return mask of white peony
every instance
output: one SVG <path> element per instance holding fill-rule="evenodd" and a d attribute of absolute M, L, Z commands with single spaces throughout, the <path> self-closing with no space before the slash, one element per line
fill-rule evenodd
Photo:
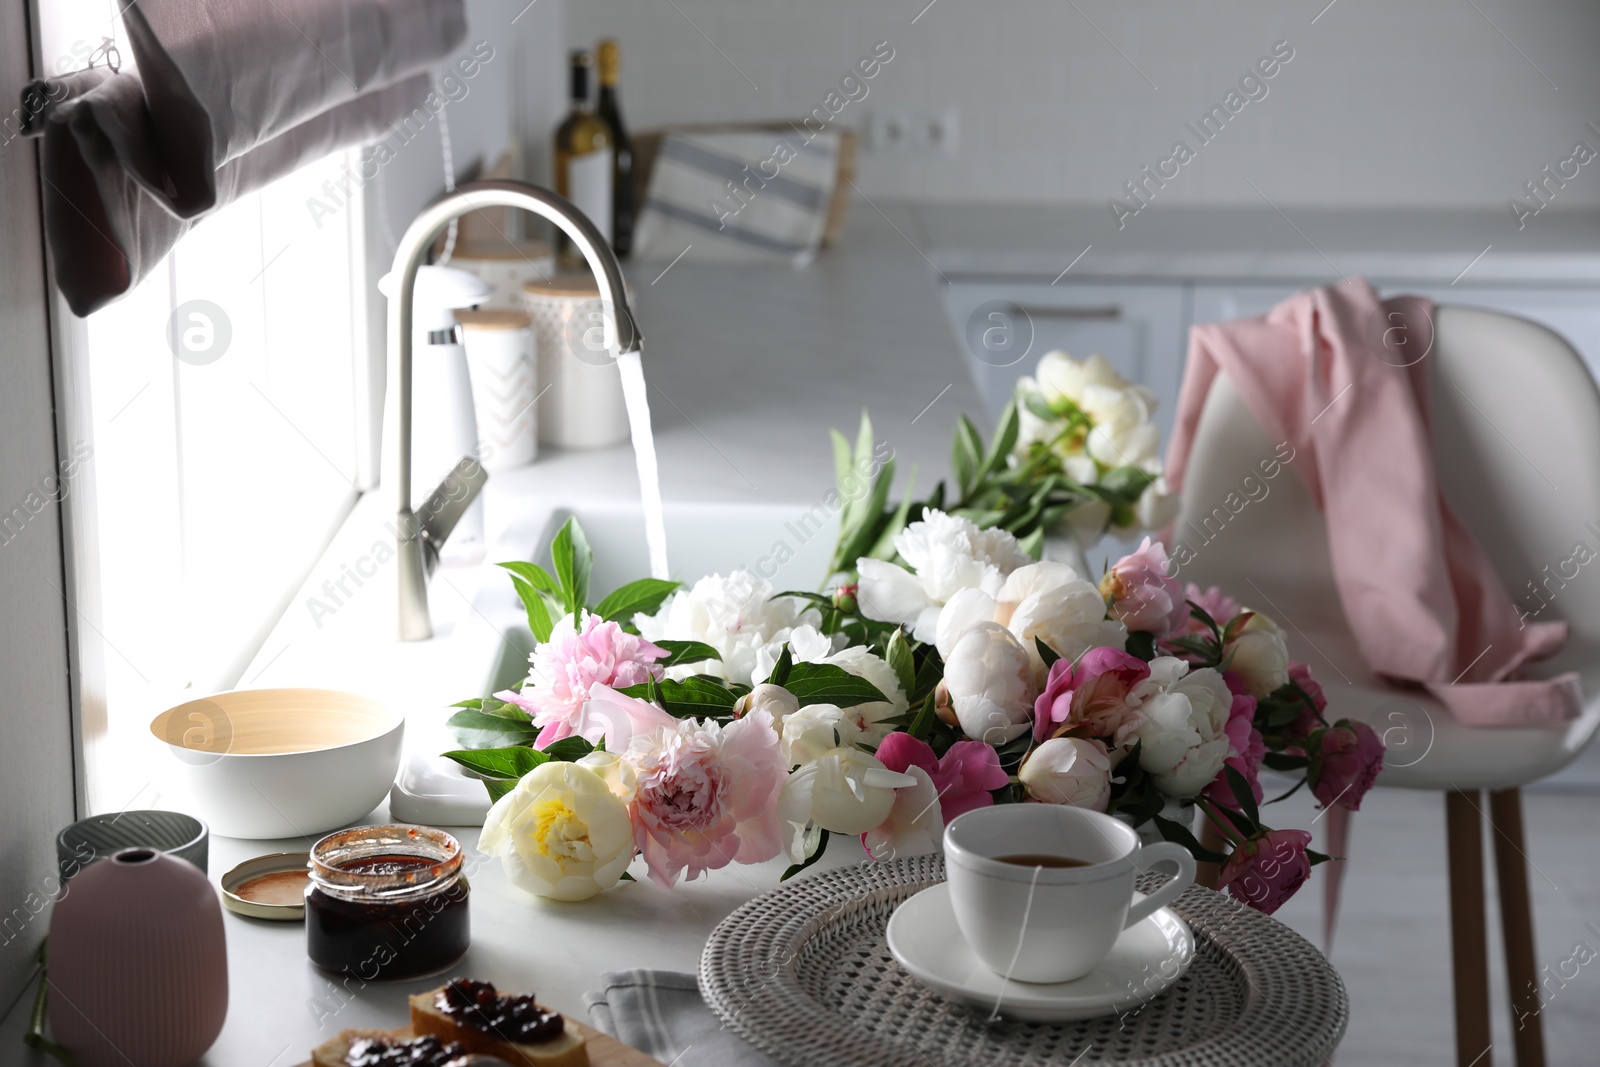
<path fill-rule="evenodd" d="M 804 836 L 798 832 L 810 821 L 831 833 L 859 835 L 883 823 L 894 805 L 896 789 L 917 786 L 916 778 L 887 769 L 872 755 L 855 748 L 840 747 L 812 759 L 790 774 L 779 795 L 778 816 L 790 827 L 791 857 L 797 861 L 803 857 L 793 856 L 794 845 Z"/>
<path fill-rule="evenodd" d="M 880 825 L 864 833 L 862 843 L 869 855 L 879 862 L 900 857 L 942 853 L 944 821 L 938 792 L 928 772 L 921 767 L 912 765 L 905 772 L 916 781 L 916 785 L 896 790 L 893 805 L 888 816 Z"/>
<path fill-rule="evenodd" d="M 861 646 L 837 648 L 845 639 L 843 635 L 824 636 L 814 626 L 797 626 L 787 638 L 792 660 L 797 663 L 824 663 L 838 666 L 851 674 L 871 683 L 889 699 L 860 704 L 844 709 L 842 713 L 854 726 L 852 743 L 866 742 L 872 748 L 894 729 L 884 721 L 905 713 L 909 707 L 909 700 L 893 668 L 881 657 Z M 756 677 L 769 677 L 785 642 L 772 642 L 758 653 L 756 661 Z"/>
<path fill-rule="evenodd" d="M 770 643 L 786 639 L 793 627 L 820 624 L 821 616 L 816 608 L 795 597 L 772 598 L 773 586 L 747 570 L 736 570 L 726 576 L 712 575 L 701 579 L 690 589 L 676 591 L 653 616 L 636 615 L 633 621 L 646 640 L 694 640 L 704 642 L 718 651 L 722 660 L 680 665 L 667 671 L 669 677 L 680 679 L 698 673 L 711 674 L 735 683 L 750 684 L 755 673 L 758 652 Z"/>
<path fill-rule="evenodd" d="M 734 705 L 733 713 L 735 717 L 742 717 L 754 711 L 766 711 L 772 718 L 774 727 L 780 730 L 787 717 L 799 711 L 798 699 L 785 688 L 768 683 L 762 683 L 754 686 L 751 692 L 739 698 Z M 758 667 L 758 676 L 767 676 L 760 673 Z"/>
<path fill-rule="evenodd" d="M 788 767 L 800 766 L 840 746 L 857 747 L 867 740 L 867 736 L 846 713 L 844 709 L 828 704 L 813 704 L 802 708 L 785 718 L 780 731 L 781 751 Z"/>
<path fill-rule="evenodd" d="M 958 591 L 978 587 L 993 595 L 1011 571 L 1031 561 L 1012 534 L 999 528 L 982 530 L 969 520 L 926 508 L 922 520 L 910 524 L 895 537 L 896 548 L 910 570 L 884 561 L 864 558 L 857 561 L 859 580 L 857 600 L 861 613 L 867 618 L 910 626 L 915 639 L 929 644 L 934 640 L 940 608 Z"/>
<path fill-rule="evenodd" d="M 1111 766 L 1108 752 L 1102 743 L 1093 739 L 1059 737 L 1046 740 L 1031 751 L 1018 771 L 1018 778 L 1032 799 L 1041 802 L 1075 806 L 1103 812 L 1109 799 L 1111 782 Z"/>
<path fill-rule="evenodd" d="M 533 769 L 489 809 L 479 841 L 479 851 L 501 858 L 509 881 L 534 895 L 565 901 L 584 900 L 617 883 L 635 854 L 634 833 L 626 803 L 614 789 L 630 788 L 630 770 L 614 765 L 623 762 L 614 757 L 587 765 L 553 760 Z"/>
<path fill-rule="evenodd" d="M 1272 619 L 1254 612 L 1224 651 L 1226 668 L 1236 673 L 1243 682 L 1249 694 L 1258 698 L 1267 696 L 1288 682 L 1289 657 L 1284 632 Z"/>
<path fill-rule="evenodd" d="M 1037 691 L 1032 662 L 1015 634 L 990 620 L 970 626 L 955 640 L 945 661 L 943 682 L 961 729 L 970 738 L 998 746 L 1029 730 Z"/>
<path fill-rule="evenodd" d="M 1019 568 L 1008 577 L 996 599 L 997 620 L 1006 624 L 1027 652 L 1035 673 L 1036 684 L 1042 686 L 1047 671 L 1035 640 L 1041 640 L 1064 660 L 1075 661 L 1091 648 L 1105 646 L 1124 648 L 1127 636 L 1124 624 L 1107 618 L 1104 598 L 1093 585 L 1079 577 L 1069 565 L 1056 562 L 1042 562 Z"/>
<path fill-rule="evenodd" d="M 1159 657 L 1150 663 L 1151 675 L 1135 689 L 1140 702 L 1140 720 L 1130 739 L 1142 742 L 1139 765 L 1154 777 L 1159 791 L 1172 796 L 1194 796 L 1217 776 L 1229 752 L 1229 740 L 1225 732 L 1233 697 L 1220 673 L 1212 668 L 1191 669 L 1186 661 L 1173 657 Z"/>

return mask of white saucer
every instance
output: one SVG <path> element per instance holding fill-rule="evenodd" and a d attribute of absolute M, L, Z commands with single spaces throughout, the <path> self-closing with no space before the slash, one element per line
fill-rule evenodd
<path fill-rule="evenodd" d="M 952 907 L 948 883 L 941 883 L 918 893 L 900 905 L 889 919 L 886 934 L 891 953 L 913 976 L 940 993 L 985 1011 L 1024 1021 L 1053 1022 L 1086 1019 L 1138 1008 L 1175 982 L 1193 961 L 1196 944 L 1188 925 L 1169 908 L 1163 908 L 1123 932 L 1106 958 L 1088 976 L 1055 985 L 1003 980 L 976 957 L 961 934 Z"/>

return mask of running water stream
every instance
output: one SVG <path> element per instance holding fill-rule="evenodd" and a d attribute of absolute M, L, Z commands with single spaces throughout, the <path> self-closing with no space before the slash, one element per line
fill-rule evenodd
<path fill-rule="evenodd" d="M 658 579 L 670 578 L 658 467 L 641 356 L 639 351 L 620 354 L 618 362 L 639 479 L 651 576 Z"/>

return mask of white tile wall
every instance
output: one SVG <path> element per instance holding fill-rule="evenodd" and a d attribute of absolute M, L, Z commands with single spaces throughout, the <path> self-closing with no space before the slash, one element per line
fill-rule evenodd
<path fill-rule="evenodd" d="M 1544 166 L 1565 157 L 1579 138 L 1600 150 L 1600 136 L 1584 124 L 1600 120 L 1600 4 L 1574 0 L 1354 0 L 1278 2 L 1116 2 L 1104 0 L 938 0 L 912 24 L 927 0 L 567 0 L 567 44 L 581 47 L 608 33 L 623 41 L 625 113 L 637 130 L 677 122 L 787 117 L 809 111 L 859 56 L 884 39 L 897 50 L 862 103 L 849 105 L 839 121 L 856 123 L 874 108 L 960 108 L 960 149 L 951 157 L 864 156 L 860 187 L 869 195 L 976 200 L 1103 202 L 1146 163 L 1152 163 L 1277 40 L 1290 41 L 1296 56 L 1229 128 L 1159 194 L 1166 202 L 1261 203 L 1250 181 L 1277 205 L 1501 206 Z M 1600 206 L 1599 161 L 1557 194 L 1566 206 Z"/>

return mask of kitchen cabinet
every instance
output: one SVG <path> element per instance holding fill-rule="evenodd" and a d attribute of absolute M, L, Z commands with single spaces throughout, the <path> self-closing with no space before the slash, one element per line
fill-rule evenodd
<path fill-rule="evenodd" d="M 1298 290 L 1327 283 L 1328 279 L 1311 277 L 1284 281 L 1210 281 L 1201 277 L 1154 282 L 1108 280 L 1050 284 L 1034 277 L 970 274 L 953 276 L 943 290 L 945 310 L 987 414 L 995 419 L 1012 394 L 1017 379 L 1032 373 L 1041 355 L 1058 348 L 1078 358 L 1101 353 L 1128 379 L 1148 385 L 1160 400 L 1156 420 L 1165 438 L 1169 433 L 1186 356 L 1189 326 L 1262 314 Z M 1600 285 L 1452 285 L 1446 277 L 1434 282 L 1391 282 L 1372 279 L 1381 294 L 1417 293 L 1440 303 L 1479 307 L 1531 319 L 1566 337 L 1600 378 Z"/>
<path fill-rule="evenodd" d="M 1058 348 L 1080 358 L 1096 352 L 1104 356 L 1125 378 L 1150 385 L 1160 400 L 1156 421 L 1167 434 L 1179 384 L 1188 323 L 1188 286 L 1176 284 L 1063 283 L 956 276 L 944 290 L 945 308 L 990 421 L 996 419 L 1012 395 L 1016 379 L 1032 373 L 1041 355 Z"/>

